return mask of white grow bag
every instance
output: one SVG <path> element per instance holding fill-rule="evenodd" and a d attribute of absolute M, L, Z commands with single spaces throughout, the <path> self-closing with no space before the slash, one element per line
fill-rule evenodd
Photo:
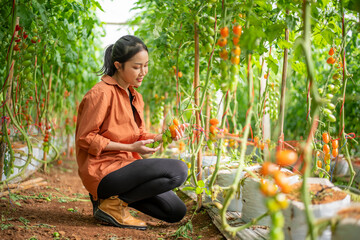
<path fill-rule="evenodd" d="M 260 191 L 259 188 L 260 183 L 255 179 L 251 177 L 247 177 L 244 181 L 242 191 L 242 218 L 245 222 L 249 222 L 253 219 L 269 211 L 265 205 L 265 198 Z M 268 216 L 261 219 L 257 224 L 260 225 L 271 226 L 271 220 L 269 216 Z M 287 178 L 290 184 L 293 184 L 300 181 L 298 175 L 288 176 Z M 287 169 L 283 168 L 280 171 L 285 172 L 293 173 Z M 261 166 L 257 166 L 253 167 L 253 171 L 262 167 Z M 252 168 L 248 168 L 249 170 Z"/>
<path fill-rule="evenodd" d="M 342 218 L 333 230 L 332 235 L 332 240 L 351 240 L 360 239 L 360 219 L 358 219 L 350 217 L 345 217 L 347 218 Z M 345 208 L 344 208 L 340 210 L 352 209 L 356 208 L 359 213 L 360 209 L 360 204 L 358 203 L 356 204 L 352 204 L 349 206 Z"/>
<path fill-rule="evenodd" d="M 298 240 L 305 240 L 308 230 L 304 206 L 303 202 L 294 201 L 290 201 L 289 207 L 283 211 L 284 217 L 285 218 L 284 231 L 285 239 Z M 326 218 L 333 217 L 341 208 L 350 204 L 350 196 L 348 195 L 342 200 L 336 201 L 324 204 L 309 205 L 315 219 Z M 320 184 L 328 186 L 334 186 L 329 180 L 321 178 L 308 178 L 308 184 Z M 328 227 L 322 234 L 321 236 L 318 236 L 318 240 L 331 240 L 331 232 Z M 333 189 L 336 190 L 341 191 L 339 188 L 334 187 Z M 341 240 L 347 240 L 346 238 Z"/>

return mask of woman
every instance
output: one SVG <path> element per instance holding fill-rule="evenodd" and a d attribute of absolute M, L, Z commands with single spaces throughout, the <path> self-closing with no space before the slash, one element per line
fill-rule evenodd
<path fill-rule="evenodd" d="M 153 217 L 169 222 L 178 222 L 186 215 L 186 206 L 172 190 L 181 185 L 187 178 L 187 165 L 181 161 L 173 159 L 142 159 L 140 154 L 153 154 L 161 148 L 149 148 L 144 145 L 163 139 L 161 135 L 147 133 L 144 128 L 143 110 L 144 104 L 142 97 L 134 88 L 140 87 L 143 80 L 148 71 L 148 48 L 138 37 L 128 35 L 122 37 L 114 44 L 109 46 L 105 52 L 102 81 L 96 84 L 84 97 L 79 107 L 76 131 L 76 151 L 79 174 L 85 187 L 89 191 L 93 206 L 93 213 L 96 219 L 107 222 L 118 227 L 141 229 L 146 229 L 146 222 L 131 216 L 128 209 L 129 206 Z M 187 124 L 182 124 L 176 132 L 175 140 L 179 140 L 183 135 Z"/>

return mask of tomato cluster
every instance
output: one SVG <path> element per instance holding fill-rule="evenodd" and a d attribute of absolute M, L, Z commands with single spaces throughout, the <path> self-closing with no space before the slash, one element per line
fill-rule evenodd
<path fill-rule="evenodd" d="M 218 135 L 219 131 L 217 127 L 217 126 L 219 123 L 218 119 L 214 118 L 213 117 L 210 121 L 209 138 L 207 142 L 207 147 L 208 145 L 209 150 L 213 151 L 214 149 L 214 142 L 216 142 L 216 136 Z"/>
<path fill-rule="evenodd" d="M 169 143 L 170 144 L 171 144 L 173 140 L 176 136 L 176 131 L 179 131 L 179 122 L 176 118 L 174 119 L 173 120 L 173 124 L 170 125 L 165 131 L 162 135 L 163 145 L 165 149 Z"/>
<path fill-rule="evenodd" d="M 228 79 L 229 73 L 229 67 L 227 66 L 231 63 L 230 72 L 231 77 L 229 81 L 224 82 L 222 85 L 222 89 L 224 92 L 228 90 L 233 91 L 236 89 L 237 83 L 238 81 L 236 76 L 238 75 L 239 71 L 239 65 L 240 61 L 241 49 L 239 45 L 239 41 L 242 33 L 242 26 L 234 21 L 232 26 L 232 30 L 230 33 L 229 27 L 225 26 L 220 29 L 220 34 L 222 36 L 218 39 L 217 44 L 221 48 L 219 54 L 219 55 L 222 60 L 220 64 L 221 71 L 221 75 L 223 79 Z M 228 40 L 231 34 L 232 38 L 232 42 Z M 230 63 L 229 62 L 229 56 L 230 58 Z"/>
<path fill-rule="evenodd" d="M 324 144 L 322 146 L 322 151 L 324 155 L 325 170 L 326 172 L 330 172 L 330 167 L 331 155 L 334 159 L 335 158 L 337 157 L 339 153 L 338 144 L 338 140 L 336 139 L 331 140 L 331 138 L 328 132 L 323 132 L 322 135 L 322 139 Z M 316 163 L 317 168 L 322 168 L 323 164 L 323 163 L 319 158 Z M 320 177 L 323 177 L 323 175 L 321 171 L 319 174 Z M 320 154 L 318 154 L 319 157 Z M 319 151 L 317 152 L 320 153 Z"/>
<path fill-rule="evenodd" d="M 261 142 L 258 136 L 255 136 L 254 139 L 254 146 L 261 149 L 262 150 L 266 149 L 265 148 L 265 142 L 261 140 Z"/>
<path fill-rule="evenodd" d="M 260 190 L 262 194 L 266 197 L 265 203 L 270 215 L 272 222 L 272 226 L 270 229 L 270 233 L 271 239 L 284 239 L 283 233 L 282 229 L 284 225 L 284 218 L 281 210 L 288 207 L 288 202 L 287 198 L 285 194 L 289 193 L 291 189 L 288 178 L 286 176 L 280 169 L 281 166 L 287 166 L 292 164 L 296 162 L 297 158 L 297 154 L 295 152 L 288 150 L 279 150 L 276 155 L 276 164 L 269 162 L 264 162 L 260 172 L 263 177 L 260 181 Z M 278 190 L 280 187 L 280 193 Z"/>
<path fill-rule="evenodd" d="M 45 135 L 43 141 L 43 151 L 47 153 L 49 152 L 49 143 L 50 137 L 51 127 L 49 124 L 45 129 Z"/>
<path fill-rule="evenodd" d="M 279 80 L 273 78 L 271 82 L 269 78 L 267 81 L 268 86 L 267 91 L 268 94 L 267 97 L 265 101 L 265 113 L 269 113 L 272 120 L 277 120 L 278 118 L 278 107 L 280 96 L 279 90 L 278 89 L 280 85 L 279 84 Z M 264 78 L 266 79 L 268 78 L 268 74 L 265 74 Z"/>

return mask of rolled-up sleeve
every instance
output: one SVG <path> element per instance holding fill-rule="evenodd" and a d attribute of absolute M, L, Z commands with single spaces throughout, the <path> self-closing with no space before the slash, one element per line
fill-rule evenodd
<path fill-rule="evenodd" d="M 99 156 L 103 150 L 109 143 L 110 139 L 106 138 L 99 134 L 100 128 L 104 121 L 108 113 L 109 105 L 109 100 L 105 93 L 101 91 L 93 91 L 85 96 L 79 107 L 78 115 L 78 119 L 76 131 L 76 143 L 79 147 L 87 152 L 92 155 Z"/>

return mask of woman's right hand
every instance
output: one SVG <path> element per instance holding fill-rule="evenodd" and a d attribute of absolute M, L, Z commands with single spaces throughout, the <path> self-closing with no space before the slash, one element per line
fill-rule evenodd
<path fill-rule="evenodd" d="M 147 139 L 149 140 L 144 140 L 138 141 L 132 144 L 132 151 L 143 155 L 148 154 L 152 154 L 159 150 L 160 148 L 160 146 L 159 146 L 155 148 L 151 148 L 144 146 L 147 144 L 154 142 L 154 140 L 152 139 Z"/>

